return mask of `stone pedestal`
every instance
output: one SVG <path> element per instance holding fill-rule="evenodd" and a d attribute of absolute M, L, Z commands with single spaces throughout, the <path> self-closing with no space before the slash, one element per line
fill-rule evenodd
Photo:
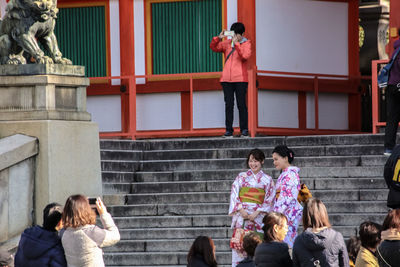
<path fill-rule="evenodd" d="M 89 196 L 100 196 L 102 191 L 98 125 L 90 121 L 90 115 L 86 110 L 86 87 L 89 83 L 89 79 L 84 77 L 83 68 L 78 66 L 46 65 L 23 65 L 19 66 L 0 66 L 0 90 L 0 138 L 18 133 L 36 137 L 39 141 L 39 152 L 36 162 L 34 199 L 35 205 L 35 223 L 42 224 L 42 210 L 49 202 L 58 202 L 64 206 L 67 196 L 74 194 L 83 194 Z"/>

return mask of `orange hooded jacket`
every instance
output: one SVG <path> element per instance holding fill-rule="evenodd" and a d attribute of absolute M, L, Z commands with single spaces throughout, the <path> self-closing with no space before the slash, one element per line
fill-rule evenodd
<path fill-rule="evenodd" d="M 251 42 L 245 38 L 240 42 L 242 43 L 236 42 L 234 46 L 236 50 L 231 54 L 229 58 L 225 63 L 220 81 L 221 82 L 248 82 L 247 65 L 247 59 L 249 59 L 251 55 Z M 232 41 L 228 39 L 224 41 L 221 41 L 218 36 L 212 38 L 212 40 L 210 44 L 210 48 L 215 52 L 223 52 L 226 58 L 232 50 L 231 42 Z"/>

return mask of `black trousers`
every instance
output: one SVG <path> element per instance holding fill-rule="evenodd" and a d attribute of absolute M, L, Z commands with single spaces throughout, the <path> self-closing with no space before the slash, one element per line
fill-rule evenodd
<path fill-rule="evenodd" d="M 396 143 L 396 137 L 399 123 L 400 119 L 400 93 L 396 93 L 397 87 L 396 85 L 388 85 L 386 92 L 386 100 L 387 116 L 385 132 L 385 143 L 384 145 L 386 149 L 393 149 Z"/>
<path fill-rule="evenodd" d="M 234 98 L 234 94 L 236 97 L 236 101 L 239 112 L 239 122 L 241 131 L 248 130 L 248 115 L 246 103 L 246 96 L 248 84 L 247 82 L 222 82 L 221 84 L 223 88 L 225 105 L 225 119 L 226 131 L 233 132 L 233 126 L 232 128 L 233 120 Z"/>

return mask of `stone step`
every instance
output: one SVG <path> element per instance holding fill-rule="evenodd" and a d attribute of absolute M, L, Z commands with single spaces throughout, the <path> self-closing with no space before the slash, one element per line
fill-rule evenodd
<path fill-rule="evenodd" d="M 143 216 L 165 216 L 188 215 L 208 215 L 212 214 L 219 215 L 225 215 L 228 213 L 229 203 L 190 203 L 182 204 L 159 204 L 155 205 L 151 204 L 137 205 L 109 206 L 107 208 L 112 215 L 116 217 Z M 386 210 L 386 201 L 357 201 L 355 202 L 325 202 L 325 204 L 329 213 L 337 213 L 341 212 L 346 213 L 365 213 L 382 212 Z"/>
<path fill-rule="evenodd" d="M 173 227 L 177 228 L 184 227 L 229 227 L 231 224 L 231 218 L 227 215 L 191 215 L 189 216 L 142 216 L 120 217 L 115 217 L 114 220 L 119 229 L 150 228 L 160 227 L 161 228 L 168 228 Z M 387 213 L 387 210 L 382 210 L 382 213 L 364 213 L 360 214 L 346 213 L 332 213 L 328 215 L 333 226 L 349 226 L 358 225 L 362 222 L 367 220 L 384 222 L 383 220 Z"/>
<path fill-rule="evenodd" d="M 125 205 L 127 204 L 132 205 L 154 203 L 152 204 L 171 203 L 228 203 L 230 195 L 229 192 L 202 192 L 180 193 L 162 193 L 156 194 L 152 193 L 146 194 L 130 194 L 124 195 L 116 194 L 104 195 L 105 202 L 109 205 Z M 373 201 L 386 200 L 388 191 L 387 189 L 367 189 L 351 190 L 344 188 L 341 190 L 334 189 L 330 190 L 313 190 L 312 192 L 313 196 L 319 198 L 323 201 Z"/>
<path fill-rule="evenodd" d="M 226 191 L 230 191 L 232 185 L 233 179 L 229 180 L 211 181 L 197 181 L 161 182 L 139 183 L 103 183 L 103 192 L 106 194 L 123 194 L 146 193 L 162 193 L 185 192 L 203 192 Z M 301 182 L 306 184 L 310 190 L 319 189 L 333 189 L 337 188 L 356 189 L 364 189 L 368 188 L 373 189 L 384 189 L 387 187 L 383 178 L 373 177 L 369 178 L 324 178 L 320 179 L 310 178 L 301 178 Z"/>
<path fill-rule="evenodd" d="M 100 149 L 145 150 L 162 150 L 185 149 L 201 149 L 206 147 L 219 148 L 264 147 L 274 147 L 277 145 L 285 144 L 290 147 L 299 146 L 338 145 L 367 144 L 383 144 L 384 138 L 384 134 L 353 134 L 349 135 L 330 135 L 310 136 L 274 137 L 237 138 L 227 139 L 219 137 L 209 138 L 191 138 L 140 140 L 135 141 L 125 140 L 100 140 Z"/>
<path fill-rule="evenodd" d="M 129 172 L 142 170 L 151 171 L 203 170 L 210 170 L 229 169 L 240 168 L 245 169 L 246 167 L 245 159 L 198 159 L 194 160 L 180 160 L 138 161 L 101 161 L 102 171 L 127 171 Z M 310 157 L 296 157 L 294 164 L 299 167 L 339 167 L 362 166 L 381 166 L 385 164 L 387 157 L 380 155 L 372 155 L 368 156 L 342 156 L 338 157 L 332 156 Z M 273 166 L 272 159 L 265 159 L 264 167 Z"/>
<path fill-rule="evenodd" d="M 188 252 L 190 247 L 195 239 L 193 237 L 188 239 L 169 239 L 147 240 L 122 240 L 115 245 L 104 249 L 106 253 L 107 252 Z M 216 247 L 216 252 L 221 252 L 223 251 L 228 252 L 231 250 L 229 244 L 230 238 L 220 239 L 213 238 L 214 243 Z"/>
<path fill-rule="evenodd" d="M 101 156 L 102 160 L 167 160 L 190 159 L 216 159 L 239 158 L 245 158 L 251 149 L 247 148 L 234 148 L 214 149 L 209 148 L 205 149 L 165 150 L 141 151 L 119 150 L 101 150 Z M 381 155 L 383 152 L 383 146 L 380 144 L 368 144 L 364 145 L 356 145 L 312 146 L 297 146 L 291 147 L 295 153 L 296 157 L 313 156 L 338 156 L 343 155 L 347 156 L 352 155 Z M 259 147 L 265 154 L 267 158 L 270 158 L 274 147 Z"/>
<path fill-rule="evenodd" d="M 105 171 L 102 172 L 103 182 L 113 183 L 114 182 L 156 182 L 179 181 L 229 180 L 233 180 L 239 173 L 245 171 L 245 169 L 221 169 L 219 170 L 202 170 L 180 171 L 150 172 L 137 172 Z M 302 167 L 300 171 L 300 177 L 320 178 L 331 177 L 350 177 L 354 178 L 375 177 L 383 177 L 383 165 L 381 166 L 345 167 L 340 168 L 334 167 Z M 274 168 L 263 168 L 263 171 L 276 179 L 279 175 L 279 171 Z"/>
<path fill-rule="evenodd" d="M 105 264 L 108 266 L 114 266 L 116 265 L 121 266 L 152 265 L 187 265 L 187 252 L 153 252 L 149 253 L 145 252 L 127 253 L 114 253 L 106 253 L 104 256 Z M 218 264 L 231 264 L 231 252 L 217 252 L 216 256 Z"/>

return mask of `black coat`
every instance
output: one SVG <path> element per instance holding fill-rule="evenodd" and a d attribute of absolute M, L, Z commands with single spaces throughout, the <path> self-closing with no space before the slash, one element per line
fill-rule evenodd
<path fill-rule="evenodd" d="M 190 259 L 192 260 L 188 263 L 187 267 L 209 267 L 211 266 L 206 263 L 201 255 L 196 254 Z"/>
<path fill-rule="evenodd" d="M 378 259 L 379 265 L 379 266 L 383 267 L 387 267 L 392 266 L 392 267 L 399 266 L 400 260 L 400 240 L 385 240 L 379 245 L 378 249 L 379 253 L 377 251 L 376 255 Z M 387 265 L 388 262 L 389 265 Z"/>
<path fill-rule="evenodd" d="M 60 238 L 58 236 L 57 232 L 52 232 L 45 230 L 38 226 L 27 229 L 22 233 L 17 252 L 15 256 L 15 267 L 66 267 L 67 265 L 63 249 Z"/>
<path fill-rule="evenodd" d="M 256 249 L 255 254 L 254 260 L 257 267 L 292 267 L 292 261 L 289 254 L 289 248 L 287 244 L 283 242 L 271 241 L 273 242 L 264 242 L 258 245 Z"/>
<path fill-rule="evenodd" d="M 254 258 L 248 257 L 246 258 L 239 263 L 236 267 L 256 267 L 255 263 L 253 259 Z"/>
<path fill-rule="evenodd" d="M 384 169 L 384 175 L 385 181 L 389 189 L 389 191 L 387 199 L 387 206 L 394 209 L 399 208 L 400 208 L 400 192 L 399 183 L 397 183 L 397 187 L 393 181 L 393 177 L 395 168 L 397 161 L 400 156 L 400 145 L 397 145 L 393 150 L 392 154 L 391 155 L 387 160 Z"/>
<path fill-rule="evenodd" d="M 317 259 L 322 267 L 349 267 L 349 258 L 344 240 L 342 234 L 330 228 L 327 228 L 318 233 L 313 233 L 310 228 L 300 234 L 295 240 L 293 248 L 293 266 L 298 267 L 315 267 L 314 263 Z"/>

